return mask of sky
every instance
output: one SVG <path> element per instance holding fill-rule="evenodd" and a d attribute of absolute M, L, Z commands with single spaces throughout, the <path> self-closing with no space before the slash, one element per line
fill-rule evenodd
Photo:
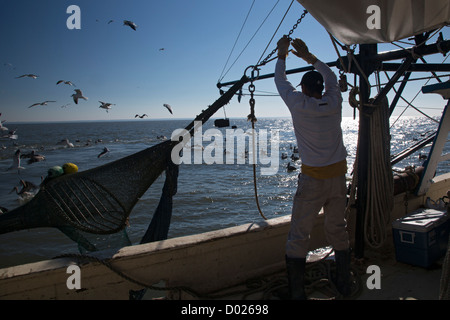
<path fill-rule="evenodd" d="M 305 8 L 295 1 L 281 24 L 282 19 L 291 3 L 290 0 L 230 0 L 151 1 L 147 0 L 0 0 L 0 38 L 2 42 L 0 56 L 0 119 L 9 122 L 38 122 L 134 119 L 136 114 L 147 114 L 149 119 L 193 118 L 220 97 L 216 84 L 221 78 L 223 82 L 241 79 L 246 68 L 269 54 L 276 46 L 277 40 L 291 29 Z M 312 52 L 325 62 L 336 61 L 338 58 L 326 30 L 308 14 L 292 36 L 302 38 Z M 276 92 L 273 79 L 255 81 L 257 94 L 255 109 L 257 117 L 289 117 L 289 112 Z M 441 97 L 428 95 L 414 100 L 413 104 L 432 117 L 440 115 L 446 103 Z M 240 103 L 235 99 L 215 116 L 245 118 L 249 113 L 248 95 Z M 69 5 L 76 5 L 80 10 L 80 29 L 69 29 L 66 22 L 73 17 L 73 11 L 67 12 Z M 404 97 L 411 100 L 426 80 L 409 84 Z M 288 69 L 303 67 L 306 63 L 290 54 L 287 60 Z M 75 104 L 71 96 L 79 88 L 88 99 Z M 260 74 L 273 73 L 275 65 L 275 60 L 262 67 Z M 343 116 L 353 116 L 353 109 L 344 103 Z M 443 55 L 427 57 L 428 62 L 443 62 Z M 109 111 L 99 108 L 100 101 L 114 104 Z M 123 24 L 123 20 L 133 21 L 138 26 L 136 31 Z M 398 50 L 397 46 L 379 45 L 379 50 Z M 294 84 L 300 82 L 301 74 L 288 76 Z M 76 87 L 63 84 L 55 84 L 60 80 L 72 81 Z M 37 74 L 38 78 L 16 78 L 24 74 Z M 444 38 L 450 38 L 450 31 L 448 27 L 443 29 Z M 55 101 L 42 106 L 29 106 L 48 100 Z M 171 104 L 173 115 L 164 108 L 163 104 Z M 412 109 L 404 114 L 416 116 L 421 115 Z M 407 106 L 403 101 L 399 106 Z"/>

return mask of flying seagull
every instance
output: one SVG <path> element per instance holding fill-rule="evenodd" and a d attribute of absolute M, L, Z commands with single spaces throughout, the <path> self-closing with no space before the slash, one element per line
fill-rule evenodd
<path fill-rule="evenodd" d="M 62 83 L 72 86 L 76 86 L 70 81 L 60 80 L 55 84 L 58 85 L 61 83 Z"/>
<path fill-rule="evenodd" d="M 16 194 L 19 195 L 24 195 L 28 193 L 32 193 L 38 190 L 39 188 L 38 186 L 33 183 L 32 182 L 21 179 L 20 180 L 21 189 L 19 192 L 19 188 L 16 186 L 13 188 L 11 192 L 16 191 Z"/>
<path fill-rule="evenodd" d="M 27 77 L 35 79 L 39 76 L 38 75 L 32 74 L 26 74 L 22 75 L 18 77 L 15 78 L 20 78 Z"/>
<path fill-rule="evenodd" d="M 81 99 L 88 100 L 88 98 L 83 96 L 83 94 L 80 89 L 75 89 L 76 94 L 73 94 L 72 96 L 75 103 L 76 104 L 78 104 L 78 99 Z"/>
<path fill-rule="evenodd" d="M 136 119 L 138 117 L 142 119 L 143 118 L 147 116 L 148 118 L 148 115 L 146 114 L 140 115 L 136 114 L 135 117 Z"/>
<path fill-rule="evenodd" d="M 134 22 L 126 20 L 122 21 L 124 22 L 123 25 L 129 26 L 131 28 L 136 31 L 137 26 Z"/>
<path fill-rule="evenodd" d="M 3 122 L 4 124 L 6 121 L 6 120 L 2 120 L 0 123 L 0 131 L 8 131 L 9 129 L 7 127 L 3 126 Z"/>
<path fill-rule="evenodd" d="M 48 104 L 50 102 L 57 102 L 55 101 L 46 101 L 39 103 L 35 103 L 27 108 L 30 108 L 36 106 L 41 105 L 43 106 Z"/>
<path fill-rule="evenodd" d="M 17 69 L 10 63 L 4 63 L 4 66 L 12 68 L 13 70 Z"/>
<path fill-rule="evenodd" d="M 167 104 L 163 104 L 163 106 L 167 108 L 170 113 L 173 114 L 173 112 L 171 106 Z"/>
<path fill-rule="evenodd" d="M 4 138 L 8 138 L 12 140 L 16 140 L 18 139 L 18 135 L 16 134 L 17 128 L 13 130 L 9 130 L 8 133 L 8 134 L 1 136 Z"/>
<path fill-rule="evenodd" d="M 17 169 L 19 173 L 20 169 L 26 169 L 20 165 L 20 154 L 21 156 L 20 148 L 19 150 L 18 148 L 13 157 L 13 164 L 6 170 Z"/>
<path fill-rule="evenodd" d="M 111 110 L 111 106 L 116 104 L 101 102 L 103 101 L 99 101 L 101 104 L 102 105 L 98 107 L 101 108 L 106 109 L 106 111 L 107 113 L 110 108 Z"/>
<path fill-rule="evenodd" d="M 110 151 L 107 147 L 104 147 L 103 151 L 98 155 L 98 159 L 99 158 L 103 156 Z"/>
<path fill-rule="evenodd" d="M 109 24 L 115 21 L 113 20 L 109 20 L 108 23 Z"/>

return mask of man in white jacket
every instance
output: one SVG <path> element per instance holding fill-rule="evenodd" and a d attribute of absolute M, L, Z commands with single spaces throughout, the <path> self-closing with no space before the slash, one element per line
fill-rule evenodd
<path fill-rule="evenodd" d="M 349 247 L 349 240 L 346 228 L 345 212 L 346 200 L 346 178 L 347 166 L 346 159 L 347 153 L 344 145 L 341 126 L 342 114 L 342 98 L 336 76 L 329 67 L 310 53 L 305 43 L 299 39 L 292 40 L 292 45 L 295 50 L 293 54 L 311 64 L 317 71 L 309 71 L 302 77 L 300 92 L 286 79 L 286 58 L 291 42 L 289 38 L 284 37 L 278 41 L 278 59 L 275 71 L 275 82 L 278 92 L 290 111 L 292 119 L 302 165 L 296 193 L 294 197 L 290 230 L 286 247 L 286 261 L 291 299 L 306 299 L 304 288 L 304 273 L 309 244 L 310 234 L 319 211 L 323 207 L 325 216 L 325 231 L 328 242 L 334 247 L 337 271 L 335 282 L 340 293 L 345 296 L 350 294 Z"/>

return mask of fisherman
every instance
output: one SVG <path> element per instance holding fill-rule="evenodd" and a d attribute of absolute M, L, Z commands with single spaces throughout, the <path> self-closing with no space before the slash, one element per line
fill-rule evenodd
<path fill-rule="evenodd" d="M 343 136 L 341 127 L 342 109 L 342 99 L 336 76 L 329 67 L 310 53 L 305 43 L 299 39 L 292 40 L 292 45 L 295 50 L 293 54 L 311 64 L 316 70 L 305 73 L 300 83 L 301 93 L 286 78 L 286 59 L 291 42 L 289 38 L 285 36 L 278 41 L 278 58 L 275 70 L 275 82 L 278 92 L 290 111 L 292 118 L 300 156 L 302 162 L 297 189 L 293 202 L 291 225 L 286 246 L 286 265 L 288 276 L 290 299 L 307 299 L 304 287 L 304 279 L 306 259 L 309 247 L 310 234 L 320 209 L 324 208 L 325 220 L 324 228 L 328 242 L 332 245 L 335 252 L 336 268 L 336 287 L 343 296 L 348 296 L 350 292 L 350 268 L 349 239 L 346 229 L 345 211 L 346 203 L 346 179 L 347 165 L 346 160 L 347 152 L 343 142 Z"/>

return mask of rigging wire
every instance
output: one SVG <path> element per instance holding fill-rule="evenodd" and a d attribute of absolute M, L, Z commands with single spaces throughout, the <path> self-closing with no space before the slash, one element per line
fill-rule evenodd
<path fill-rule="evenodd" d="M 294 1 L 295 0 L 292 0 L 291 3 L 285 13 L 278 26 L 272 36 L 266 47 L 263 52 L 258 61 L 256 64 L 257 65 L 259 65 L 261 61 L 273 39 L 277 33 L 286 16 L 290 10 L 291 7 Z"/>
<path fill-rule="evenodd" d="M 394 125 L 409 107 L 411 107 L 415 109 L 415 110 L 419 112 L 433 121 L 438 122 L 437 120 L 427 115 L 421 111 L 416 107 L 412 105 L 412 103 L 417 97 L 420 94 L 421 90 L 420 88 L 419 90 L 414 97 L 410 102 L 405 99 L 401 96 L 400 98 L 408 104 L 408 105 L 397 118 L 392 124 L 391 127 L 391 129 Z M 448 54 L 443 60 L 441 63 L 444 63 L 447 59 L 449 56 Z M 428 82 L 433 78 L 431 77 L 425 82 L 424 86 L 428 84 Z M 386 73 L 386 77 L 388 77 Z M 395 88 L 393 88 L 394 90 L 395 92 Z"/>
<path fill-rule="evenodd" d="M 252 41 L 261 28 L 264 24 L 275 8 L 278 4 L 280 0 L 277 0 L 277 1 L 265 18 L 255 32 L 242 50 L 236 58 L 232 64 L 227 70 L 223 76 L 222 79 L 227 75 L 230 70 L 234 65 L 246 49 Z"/>
<path fill-rule="evenodd" d="M 253 0 L 253 1 L 241 28 L 235 41 L 230 53 L 222 70 L 222 72 L 219 78 L 218 82 L 220 83 L 223 79 L 225 77 L 224 72 L 225 69 L 234 50 L 238 40 L 239 40 L 240 37 L 248 18 L 251 12 L 256 0 Z"/>

